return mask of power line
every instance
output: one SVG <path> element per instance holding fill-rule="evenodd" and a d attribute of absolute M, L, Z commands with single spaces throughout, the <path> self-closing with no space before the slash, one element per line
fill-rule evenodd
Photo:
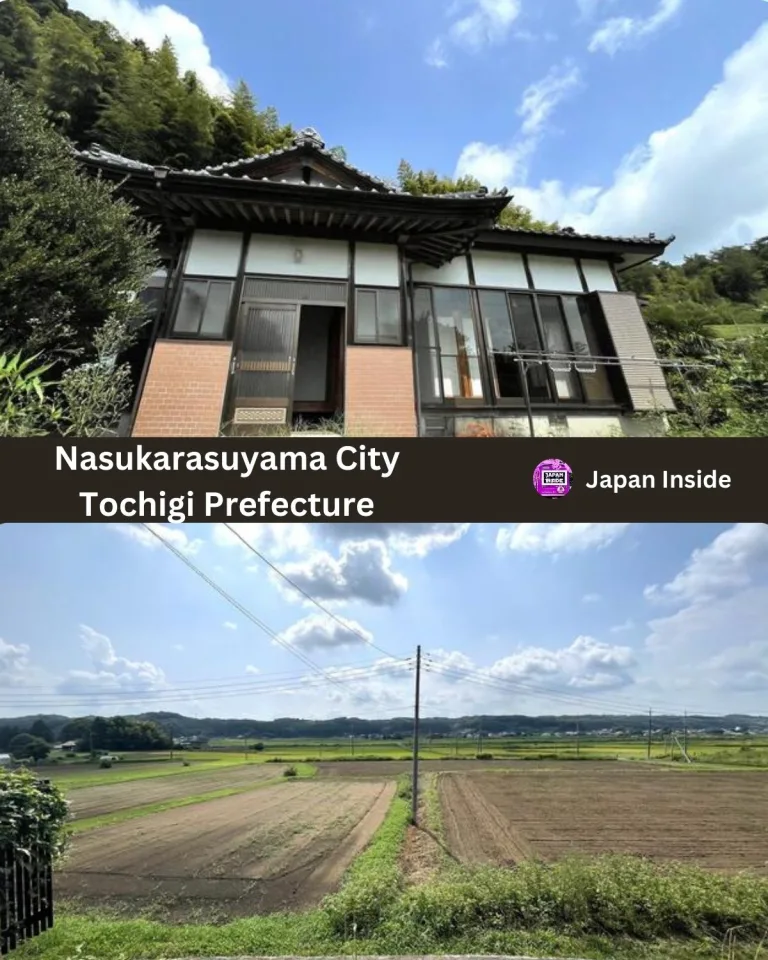
<path fill-rule="evenodd" d="M 250 551 L 293 588 L 344 629 L 362 640 L 369 646 L 377 650 L 386 656 L 395 659 L 400 659 L 376 644 L 360 631 L 330 610 L 281 570 L 260 551 L 250 543 L 236 530 L 228 522 L 222 525 Z"/>
<path fill-rule="evenodd" d="M 294 646 L 288 643 L 247 608 L 233 597 L 195 564 L 182 552 L 158 533 L 155 528 L 146 523 L 140 524 L 164 546 L 169 550 L 190 569 L 244 616 L 290 654 L 298 658 L 313 671 L 346 691 L 343 682 L 331 677 L 319 666 Z M 351 695 L 356 699 L 360 699 L 356 693 Z"/>

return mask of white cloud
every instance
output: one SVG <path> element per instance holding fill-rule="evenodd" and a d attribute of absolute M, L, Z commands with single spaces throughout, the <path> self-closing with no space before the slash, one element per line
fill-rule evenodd
<path fill-rule="evenodd" d="M 173 649 L 177 652 L 183 652 L 185 648 L 183 644 L 178 643 L 173 645 Z"/>
<path fill-rule="evenodd" d="M 524 91 L 518 113 L 523 119 L 522 132 L 525 136 L 538 135 L 558 105 L 581 84 L 581 72 L 577 66 L 569 61 L 562 65 L 556 65 L 540 80 L 532 84 Z"/>
<path fill-rule="evenodd" d="M 600 602 L 602 598 L 600 594 L 594 593 L 585 594 L 582 598 L 582 602 L 589 604 L 592 604 Z"/>
<path fill-rule="evenodd" d="M 453 19 L 444 36 L 437 37 L 429 46 L 425 58 L 426 63 L 431 66 L 441 68 L 447 65 L 447 47 L 450 45 L 476 52 L 487 46 L 500 43 L 507 39 L 520 15 L 522 5 L 521 0 L 458 0 L 449 7 L 449 14 Z"/>
<path fill-rule="evenodd" d="M 325 650 L 364 645 L 373 641 L 373 636 L 355 621 L 341 617 L 335 619 L 322 614 L 312 614 L 293 624 L 280 634 L 280 639 L 291 646 L 304 650 Z"/>
<path fill-rule="evenodd" d="M 469 531 L 471 523 L 418 523 L 398 522 L 400 523 L 326 524 L 315 525 L 317 537 L 343 543 L 348 542 L 378 540 L 384 541 L 393 552 L 406 556 L 417 557 L 424 557 L 433 551 L 452 545 L 458 541 Z"/>
<path fill-rule="evenodd" d="M 92 670 L 70 670 L 65 679 L 58 684 L 57 689 L 59 693 L 74 694 L 84 692 L 107 692 L 127 690 L 136 690 L 139 697 L 142 692 L 163 690 L 168 686 L 163 670 L 150 662 L 146 661 L 135 661 L 117 655 L 111 639 L 86 625 L 81 625 L 80 630 L 81 645 L 91 662 Z"/>
<path fill-rule="evenodd" d="M 718 596 L 750 585 L 755 577 L 768 569 L 768 524 L 737 524 L 719 535 L 708 546 L 694 551 L 686 565 L 671 581 L 662 585 L 653 585 L 646 588 L 645 595 L 648 600 L 694 603 L 704 603 Z"/>
<path fill-rule="evenodd" d="M 230 621 L 226 621 L 222 624 L 224 628 L 232 631 L 237 631 L 238 627 L 237 623 Z"/>
<path fill-rule="evenodd" d="M 503 550 L 557 555 L 578 553 L 607 547 L 624 534 L 630 525 L 618 523 L 522 523 L 499 529 L 496 542 L 498 550 Z"/>
<path fill-rule="evenodd" d="M 538 694 L 537 686 L 562 695 L 582 689 L 617 689 L 629 686 L 633 681 L 633 670 L 636 665 L 635 656 L 629 647 L 609 644 L 588 636 L 579 636 L 567 647 L 553 648 L 525 646 L 496 661 L 489 667 L 476 667 L 468 656 L 460 652 L 437 651 L 429 655 L 429 659 L 460 676 L 468 671 L 492 681 L 502 681 L 520 684 L 525 696 L 543 697 L 546 702 L 546 694 Z M 445 680 L 454 684 L 463 682 L 458 675 Z"/>
<path fill-rule="evenodd" d="M 632 620 L 627 620 L 622 623 L 615 625 L 610 628 L 610 632 L 614 634 L 619 633 L 627 632 L 632 630 L 636 627 Z"/>
<path fill-rule="evenodd" d="M 282 565 L 282 571 L 290 580 L 316 600 L 340 602 L 360 601 L 376 606 L 393 606 L 408 589 L 408 582 L 406 577 L 392 569 L 391 557 L 385 543 L 378 539 L 342 543 L 338 559 L 326 552 L 317 552 L 304 561 Z M 302 600 L 301 596 L 282 580 L 273 575 L 276 584 L 292 599 Z"/>
<path fill-rule="evenodd" d="M 522 5 L 520 0 L 471 0 L 472 9 L 464 16 L 454 21 L 449 30 L 450 37 L 456 43 L 474 49 L 503 41 L 509 34 L 511 28 L 520 15 Z"/>
<path fill-rule="evenodd" d="M 261 674 L 261 670 L 257 667 L 253 665 L 247 665 L 245 668 L 245 674 L 256 676 Z"/>
<path fill-rule="evenodd" d="M 198 553 L 203 544 L 201 539 L 190 539 L 185 532 L 176 525 L 167 525 L 155 523 L 145 525 L 130 524 L 111 524 L 110 528 L 121 535 L 130 539 L 148 549 L 163 549 L 162 543 L 158 540 L 158 536 L 181 552 L 188 556 L 192 556 Z M 156 537 L 150 530 L 156 531 Z"/>
<path fill-rule="evenodd" d="M 235 547 L 240 549 L 245 556 L 253 559 L 253 554 L 242 542 L 235 533 L 249 544 L 267 555 L 270 560 L 279 559 L 290 553 L 303 552 L 311 547 L 313 540 L 312 526 L 306 524 L 254 523 L 235 523 L 229 525 L 230 529 L 222 524 L 214 524 L 212 537 L 215 544 L 222 547 Z"/>
<path fill-rule="evenodd" d="M 160 47 L 165 37 L 169 37 L 175 48 L 181 72 L 193 70 L 207 90 L 216 96 L 227 97 L 230 92 L 230 83 L 222 71 L 213 65 L 211 52 L 199 27 L 192 20 L 165 4 L 142 3 L 138 0 L 69 0 L 69 6 L 95 19 L 110 21 L 120 33 L 132 39 L 141 39 L 153 50 Z"/>
<path fill-rule="evenodd" d="M 677 235 L 677 242 L 669 253 L 674 259 L 730 244 L 743 244 L 768 233 L 768 99 L 765 95 L 765 64 L 768 60 L 768 23 L 725 62 L 722 79 L 710 90 L 690 115 L 668 129 L 655 131 L 620 161 L 611 184 L 567 184 L 559 179 L 530 184 L 525 166 L 519 162 L 519 144 L 508 147 L 475 142 L 463 150 L 456 171 L 476 175 L 490 187 L 509 186 L 518 202 L 532 209 L 538 217 L 570 226 L 585 233 L 615 235 Z M 727 189 L 713 189 L 713 184 L 727 184 Z"/>
<path fill-rule="evenodd" d="M 26 645 L 21 644 L 15 645 L 7 642 L 0 638 L 0 687 L 11 687 L 24 685 L 28 681 L 29 657 L 30 648 Z"/>
<path fill-rule="evenodd" d="M 659 0 L 658 6 L 652 15 L 645 18 L 624 16 L 612 18 L 604 23 L 592 36 L 589 46 L 589 52 L 603 51 L 613 56 L 621 49 L 635 43 L 657 31 L 671 20 L 682 8 L 684 0 Z"/>
<path fill-rule="evenodd" d="M 425 61 L 429 66 L 440 69 L 448 66 L 448 61 L 446 56 L 445 43 L 443 39 L 438 37 L 428 47 L 425 57 Z"/>

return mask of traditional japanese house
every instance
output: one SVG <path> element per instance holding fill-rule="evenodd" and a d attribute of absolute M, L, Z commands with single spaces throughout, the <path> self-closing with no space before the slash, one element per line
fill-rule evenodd
<path fill-rule="evenodd" d="M 201 170 L 174 170 L 142 164 L 94 147 L 78 155 L 90 171 L 116 182 L 145 218 L 159 226 L 164 266 L 142 297 L 154 303 L 154 319 L 135 358 L 137 387 L 134 408 L 124 432 L 137 437 L 162 437 L 275 434 L 313 423 L 341 422 L 348 436 L 566 436 L 629 435 L 660 431 L 673 403 L 635 295 L 618 291 L 619 273 L 661 255 L 672 240 L 578 235 L 571 228 L 545 233 L 498 227 L 497 219 L 510 200 L 505 191 L 413 197 L 337 158 L 312 129 L 302 131 L 289 149 Z"/>

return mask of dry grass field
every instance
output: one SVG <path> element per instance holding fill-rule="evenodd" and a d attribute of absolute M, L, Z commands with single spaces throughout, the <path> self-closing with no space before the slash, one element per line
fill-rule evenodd
<path fill-rule="evenodd" d="M 642 765 L 583 763 L 549 769 L 518 769 L 514 772 L 444 773 L 439 778 L 440 805 L 447 845 L 454 856 L 462 862 L 510 865 L 525 859 L 554 861 L 568 854 L 624 853 L 694 864 L 711 869 L 729 871 L 748 869 L 768 875 L 768 832 L 765 825 L 765 801 L 768 796 L 768 774 L 761 772 L 692 773 Z"/>
<path fill-rule="evenodd" d="M 57 878 L 57 894 L 85 906 L 105 906 L 133 917 L 140 915 L 171 921 L 219 920 L 311 906 L 336 887 L 347 867 L 367 844 L 387 813 L 396 785 L 390 781 L 322 782 L 300 779 L 180 809 L 168 810 L 127 822 L 111 825 L 76 836 L 71 854 Z M 115 803 L 113 797 L 98 802 Z"/>

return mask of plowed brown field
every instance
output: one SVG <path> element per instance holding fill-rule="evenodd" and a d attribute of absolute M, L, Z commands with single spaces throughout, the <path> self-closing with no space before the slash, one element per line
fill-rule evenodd
<path fill-rule="evenodd" d="M 447 844 L 452 853 L 463 862 L 509 864 L 530 857 L 551 861 L 570 853 L 626 853 L 692 863 L 718 870 L 751 869 L 768 874 L 768 831 L 765 827 L 765 799 L 768 795 L 768 774 L 761 772 L 698 773 L 620 764 L 587 767 L 577 764 L 557 770 L 529 770 L 510 773 L 442 774 L 439 789 Z"/>
<path fill-rule="evenodd" d="M 338 783 L 295 780 L 244 794 L 143 817 L 136 820 L 76 835 L 72 852 L 57 879 L 57 895 L 89 905 L 101 904 L 117 910 L 174 921 L 195 919 L 214 921 L 286 909 L 300 909 L 316 903 L 335 887 L 355 856 L 364 848 L 384 817 L 395 790 L 395 783 L 366 781 Z"/>
<path fill-rule="evenodd" d="M 277 764 L 260 765 L 251 764 L 212 771 L 123 782 L 103 786 L 83 787 L 72 791 L 68 797 L 73 816 L 80 819 L 103 815 L 138 806 L 187 797 L 226 788 L 240 788 L 258 784 L 281 776 L 285 767 Z"/>

